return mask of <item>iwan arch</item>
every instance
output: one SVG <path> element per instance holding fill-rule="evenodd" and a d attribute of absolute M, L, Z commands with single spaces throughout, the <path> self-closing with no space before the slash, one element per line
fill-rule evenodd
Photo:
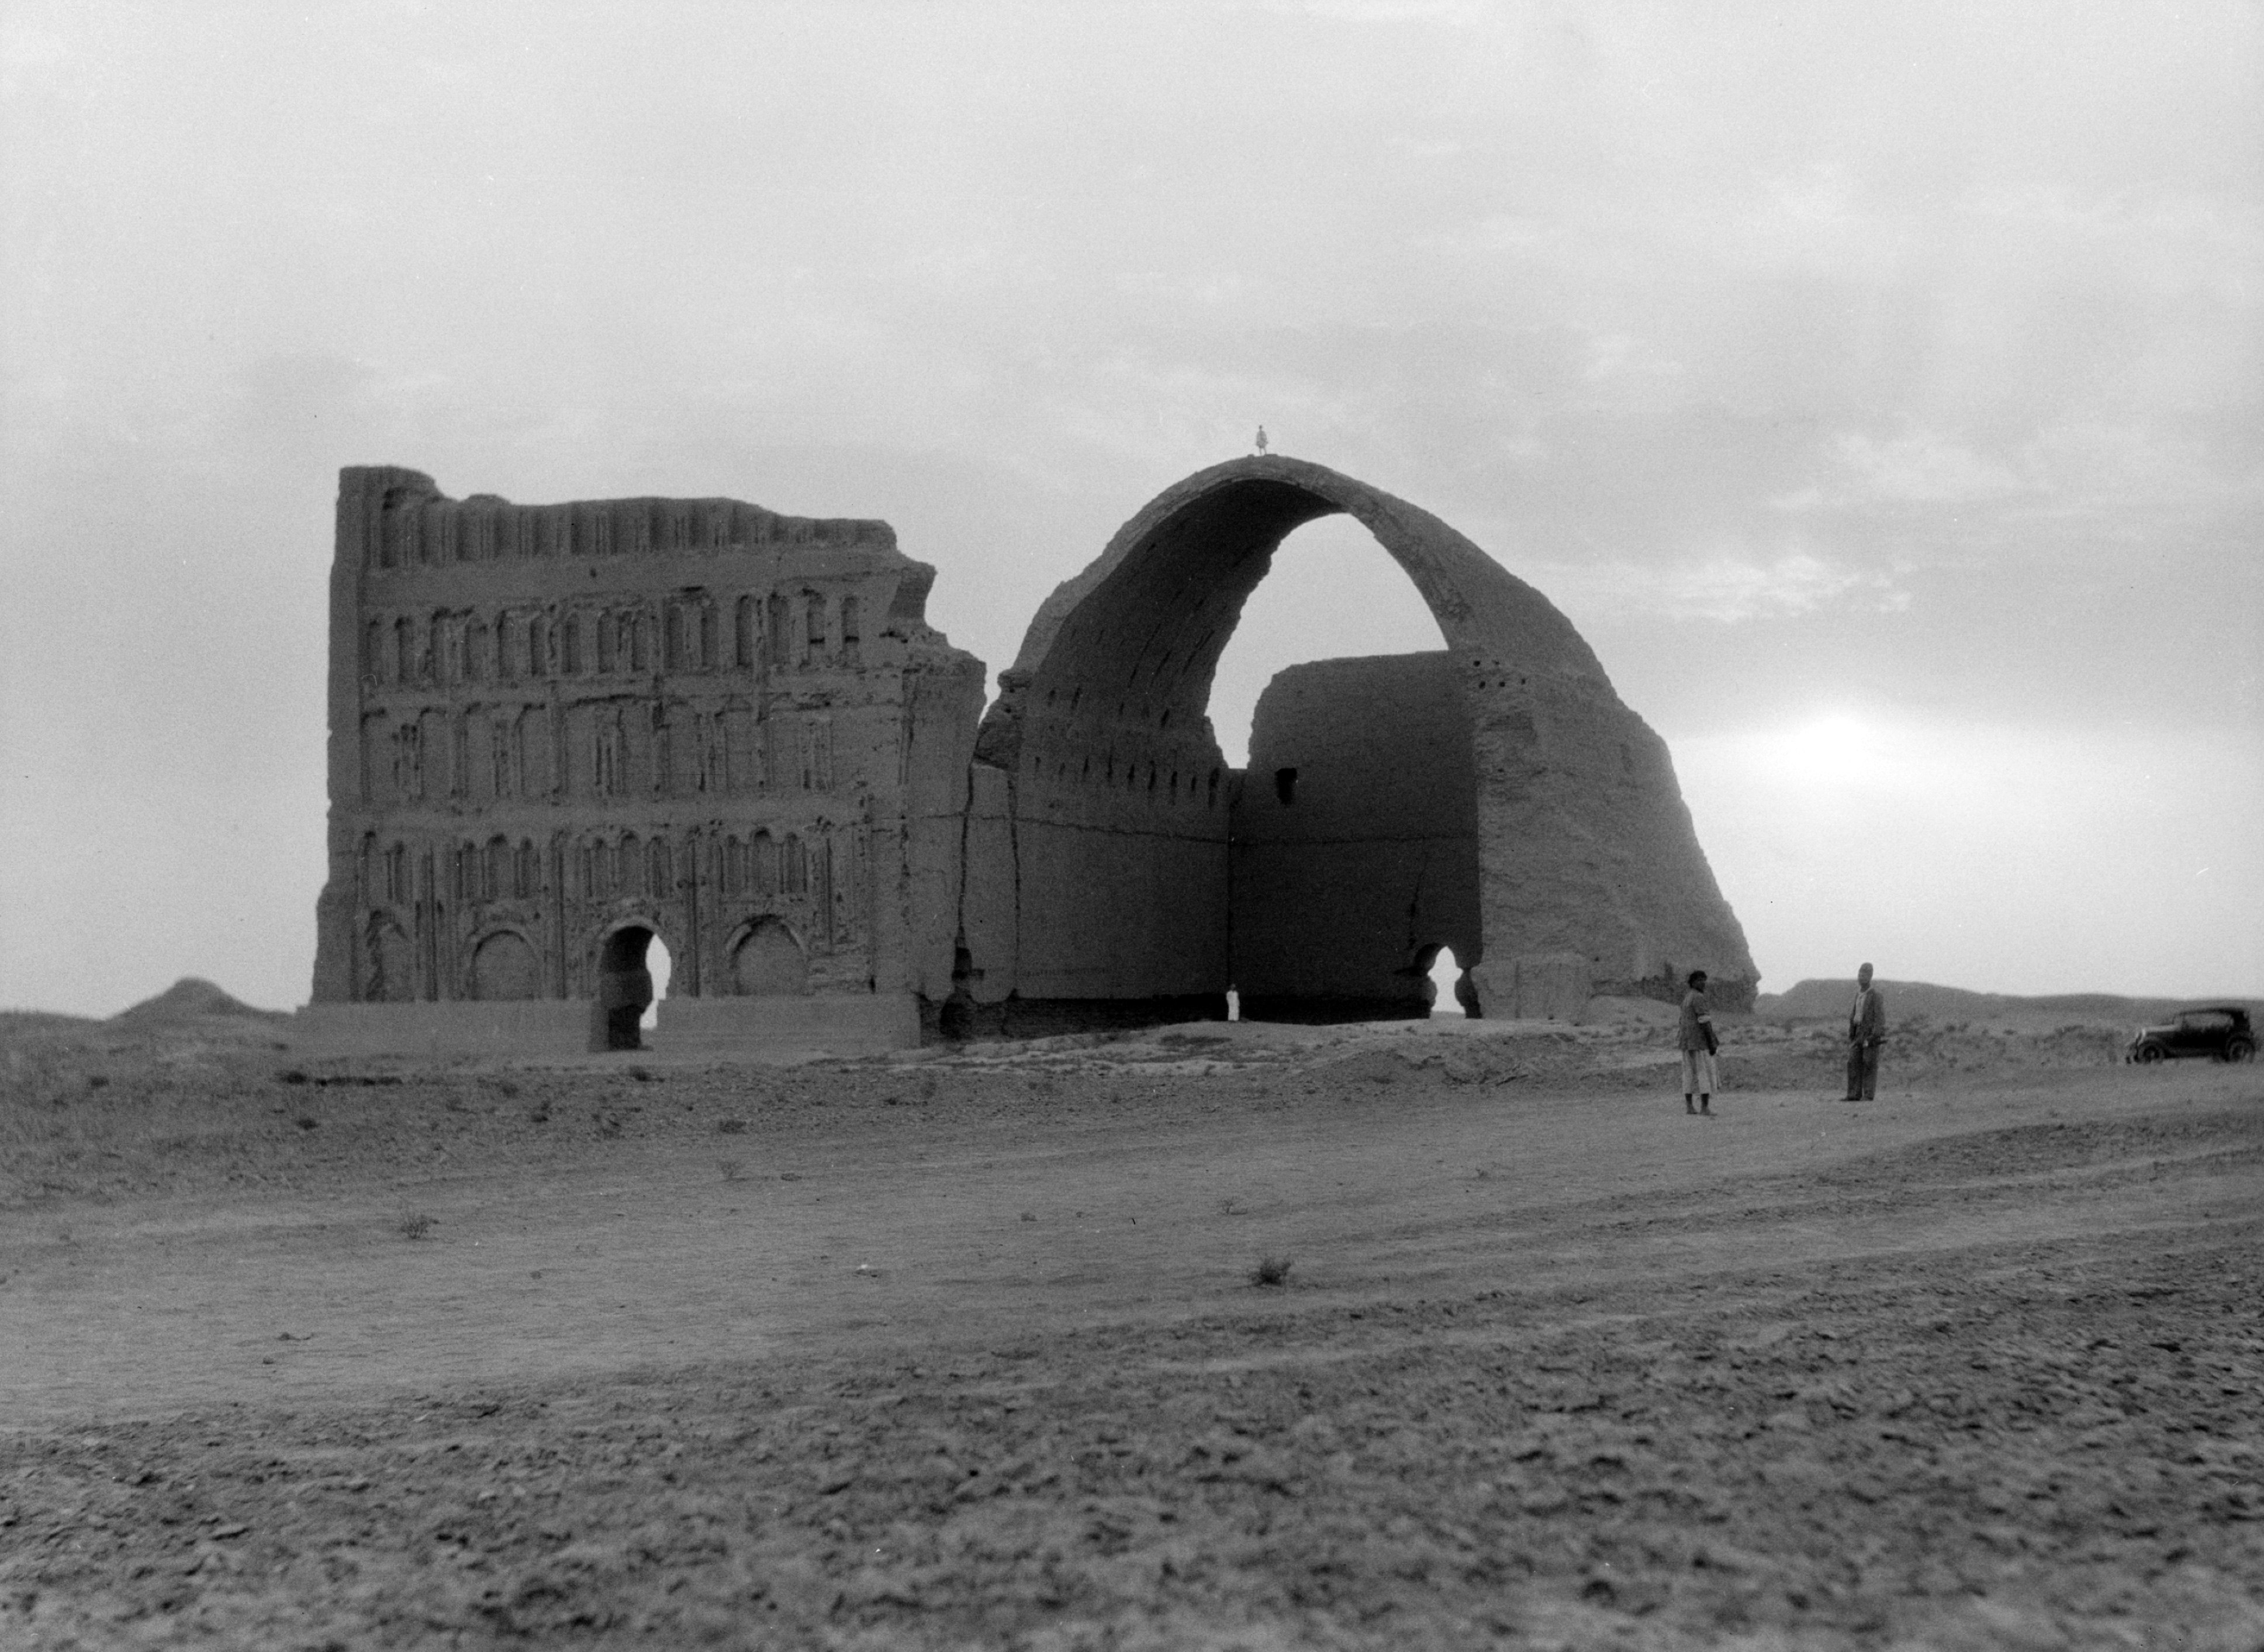
<path fill-rule="evenodd" d="M 1460 996 L 1489 1018 L 1574 1014 L 1593 992 L 1669 996 L 1683 971 L 1708 968 L 1723 1004 L 1749 1003 L 1757 975 L 1697 842 L 1663 743 L 1618 699 L 1594 655 L 1550 603 L 1434 516 L 1317 464 L 1260 456 L 1213 467 L 1165 491 L 1042 605 L 986 714 L 983 666 L 925 623 L 932 569 L 902 555 L 884 523 L 789 518 L 732 501 L 626 500 L 539 507 L 446 498 L 419 473 L 377 467 L 342 472 L 330 615 L 329 880 L 320 902 L 315 989 L 300 1035 L 314 1049 L 564 1054 L 606 1044 L 606 1011 L 654 935 L 675 963 L 656 1042 L 680 1051 L 887 1047 L 939 1035 L 1020 1034 L 1223 1016 L 1230 988 L 1253 1018 L 1332 1020 L 1423 1013 L 1439 946 L 1469 966 Z M 1294 666 L 1260 699 L 1247 772 L 1228 770 L 1206 714 L 1213 672 L 1246 600 L 1293 528 L 1336 511 L 1355 518 L 1414 582 L 1448 645 L 1442 652 Z"/>

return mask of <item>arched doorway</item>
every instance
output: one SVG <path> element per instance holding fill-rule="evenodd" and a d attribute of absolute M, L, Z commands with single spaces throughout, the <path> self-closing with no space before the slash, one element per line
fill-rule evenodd
<path fill-rule="evenodd" d="M 1431 1018 L 1477 1018 L 1477 1000 L 1468 973 L 1451 946 L 1426 949 L 1426 955 L 1418 960 L 1430 984 Z"/>
<path fill-rule="evenodd" d="M 655 999 L 653 978 L 647 966 L 648 951 L 654 938 L 653 930 L 642 924 L 632 924 L 615 930 L 602 939 L 599 951 L 591 1048 L 610 1051 L 642 1049 L 642 1025 L 644 1012 Z"/>
<path fill-rule="evenodd" d="M 646 947 L 645 966 L 652 982 L 653 998 L 640 1019 L 641 1037 L 648 1039 L 657 1028 L 660 1002 L 670 994 L 673 968 L 672 957 L 664 938 L 656 932 Z"/>
<path fill-rule="evenodd" d="M 1618 700 L 1593 651 L 1549 601 L 1429 512 L 1320 466 L 1269 456 L 1215 466 L 1167 489 L 1125 525 L 1099 558 L 1043 605 L 978 732 L 961 922 L 975 1004 L 1052 1005 L 1056 1025 L 1223 1015 L 1231 987 L 1246 1018 L 1426 1013 L 1419 947 L 1450 944 L 1486 1012 L 1516 1015 L 1526 977 L 1567 960 L 1599 990 L 1653 990 L 1687 958 L 1751 985 L 1751 956 L 1699 849 L 1663 743 Z M 1334 512 L 1353 517 L 1411 579 L 1448 646 L 1437 654 L 1317 663 L 1277 677 L 1266 696 L 1282 695 L 1274 737 L 1254 727 L 1249 769 L 1229 769 L 1208 714 L 1219 656 L 1288 533 Z M 1046 1015 L 1007 1016 L 1034 1029 Z"/>

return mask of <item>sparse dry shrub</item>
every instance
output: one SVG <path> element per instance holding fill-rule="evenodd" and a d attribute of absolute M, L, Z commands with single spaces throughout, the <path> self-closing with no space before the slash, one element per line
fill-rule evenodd
<path fill-rule="evenodd" d="M 396 1230 L 403 1239 L 414 1242 L 428 1238 L 436 1224 L 436 1219 L 428 1214 L 414 1213 L 403 1217 L 397 1225 Z"/>
<path fill-rule="evenodd" d="M 1251 1279 L 1252 1285 L 1263 1287 L 1278 1287 L 1285 1284 L 1293 1266 L 1293 1259 L 1286 1256 L 1269 1255 L 1261 1256 L 1252 1272 Z"/>
<path fill-rule="evenodd" d="M 723 1180 L 728 1183 L 739 1180 L 744 1170 L 744 1162 L 733 1159 L 719 1160 L 719 1168 Z"/>

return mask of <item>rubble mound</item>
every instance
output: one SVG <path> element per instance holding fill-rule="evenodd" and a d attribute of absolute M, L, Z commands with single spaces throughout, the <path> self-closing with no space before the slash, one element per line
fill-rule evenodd
<path fill-rule="evenodd" d="M 125 1010 L 111 1019 L 116 1025 L 145 1027 L 221 1018 L 267 1020 L 283 1018 L 288 1012 L 261 1010 L 240 1002 L 214 982 L 198 977 L 184 977 L 162 993 Z"/>

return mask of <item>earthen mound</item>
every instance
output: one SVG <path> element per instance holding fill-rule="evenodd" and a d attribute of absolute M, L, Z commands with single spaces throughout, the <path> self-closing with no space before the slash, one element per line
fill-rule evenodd
<path fill-rule="evenodd" d="M 74 1031 L 96 1025 L 90 1018 L 64 1014 L 24 1010 L 0 1010 L 0 1044 L 19 1036 L 34 1036 Z"/>
<path fill-rule="evenodd" d="M 1885 996 L 1890 1019 L 1922 1015 L 1936 1019 L 1974 1019 L 2030 1014 L 2053 1014 L 2089 1021 L 2103 1020 L 2118 1025 L 2166 1016 L 2185 1004 L 2209 1002 L 2255 1005 L 2255 1001 L 2234 997 L 2190 999 L 2125 996 L 2108 994 L 2071 994 L 2028 996 L 1985 993 L 1922 982 L 1881 980 L 1876 983 Z M 1799 1018 L 1845 1016 L 1855 993 L 1853 977 L 1836 979 L 1803 979 L 1782 994 L 1763 994 L 1755 998 L 1755 1012 L 1764 1016 Z"/>
<path fill-rule="evenodd" d="M 240 1002 L 214 983 L 198 977 L 184 977 L 161 994 L 134 1005 L 112 1018 L 114 1024 L 145 1027 L 221 1018 L 245 1019 L 272 1019 L 282 1018 L 287 1012 L 261 1010 Z"/>

